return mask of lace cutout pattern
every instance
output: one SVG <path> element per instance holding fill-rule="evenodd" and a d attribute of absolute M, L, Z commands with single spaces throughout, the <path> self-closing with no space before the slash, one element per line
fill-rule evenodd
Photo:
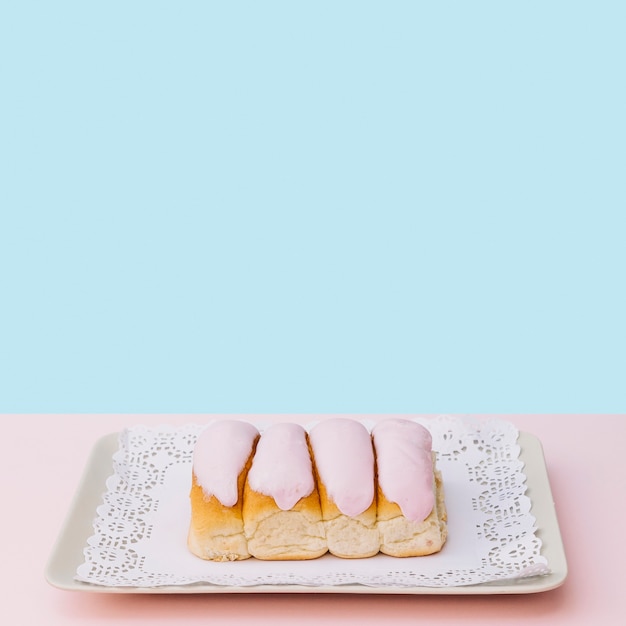
<path fill-rule="evenodd" d="M 285 563 L 244 561 L 226 564 L 205 562 L 189 555 L 185 545 L 188 513 L 183 504 L 176 526 L 179 530 L 169 558 L 161 558 L 159 538 L 165 536 L 163 516 L 168 509 L 173 490 L 188 490 L 194 443 L 205 424 L 191 424 L 181 427 L 133 427 L 120 434 L 119 448 L 113 458 L 114 474 L 108 479 L 102 505 L 97 510 L 94 531 L 84 551 L 85 561 L 77 570 L 76 579 L 96 585 L 144 587 L 188 585 L 198 583 L 233 586 L 245 586 L 270 584 L 319 586 L 357 584 L 379 587 L 392 586 L 448 587 L 517 579 L 550 573 L 547 563 L 541 552 L 541 542 L 537 535 L 530 501 L 526 494 L 526 479 L 517 444 L 518 431 L 512 424 L 501 420 L 480 421 L 449 417 L 416 420 L 431 430 L 439 468 L 443 474 L 449 517 L 449 540 L 439 555 L 410 559 L 395 559 L 381 555 L 369 559 L 345 560 L 328 555 L 314 561 Z M 457 505 L 452 500 L 455 493 L 461 494 L 467 503 Z M 455 533 L 464 533 L 469 540 L 455 544 Z"/>

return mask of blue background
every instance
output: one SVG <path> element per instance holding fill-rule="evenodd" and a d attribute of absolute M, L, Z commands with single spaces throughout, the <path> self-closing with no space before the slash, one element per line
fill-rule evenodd
<path fill-rule="evenodd" d="M 25 2 L 0 7 L 0 411 L 7 412 L 623 412 L 626 334 L 624 222 L 626 157 L 625 4 L 620 2 Z"/>

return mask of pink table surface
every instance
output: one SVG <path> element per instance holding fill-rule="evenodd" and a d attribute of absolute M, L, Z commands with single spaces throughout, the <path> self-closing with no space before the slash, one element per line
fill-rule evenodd
<path fill-rule="evenodd" d="M 207 420 L 203 415 L 4 415 L 5 439 L 1 478 L 5 504 L 1 519 L 3 550 L 1 615 L 12 624 L 197 624 L 384 624 L 435 623 L 442 624 L 620 624 L 623 613 L 625 546 L 622 524 L 626 510 L 626 415 L 500 415 L 521 429 L 537 436 L 542 441 L 568 563 L 569 575 L 563 586 L 551 591 L 531 595 L 491 596 L 443 596 L 292 594 L 121 595 L 63 591 L 49 585 L 44 578 L 44 570 L 67 513 L 93 445 L 101 436 L 134 425 L 180 424 Z"/>

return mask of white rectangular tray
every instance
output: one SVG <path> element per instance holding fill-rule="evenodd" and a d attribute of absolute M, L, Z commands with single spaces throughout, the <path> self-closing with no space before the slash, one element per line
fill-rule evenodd
<path fill-rule="evenodd" d="M 93 521 L 106 489 L 106 480 L 112 473 L 112 458 L 118 447 L 118 433 L 113 433 L 100 439 L 94 447 L 66 520 L 46 568 L 45 577 L 52 586 L 67 590 L 123 594 L 142 593 L 146 594 L 197 593 L 314 593 L 466 595 L 522 594 L 548 591 L 561 585 L 567 577 L 567 565 L 541 444 L 535 436 L 524 432 L 519 432 L 520 458 L 524 463 L 528 489 L 527 494 L 532 503 L 532 510 L 537 522 L 537 535 L 542 541 L 542 555 L 546 557 L 551 574 L 511 581 L 457 587 L 373 587 L 361 585 L 333 585 L 314 587 L 298 585 L 265 585 L 236 587 L 207 584 L 149 587 L 112 587 L 90 584 L 73 579 L 77 569 L 84 561 L 83 551 L 93 531 Z"/>

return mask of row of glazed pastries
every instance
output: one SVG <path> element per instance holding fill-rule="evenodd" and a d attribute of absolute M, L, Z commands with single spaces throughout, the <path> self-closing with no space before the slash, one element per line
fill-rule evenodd
<path fill-rule="evenodd" d="M 380 553 L 400 557 L 429 555 L 441 550 L 447 537 L 446 515 L 441 474 L 437 471 L 430 432 L 416 422 L 402 419 L 389 419 L 378 422 L 371 432 L 359 421 L 345 418 L 329 418 L 318 423 L 308 432 L 296 423 L 276 423 L 260 434 L 254 425 L 237 419 L 212 422 L 199 436 L 194 450 L 191 495 L 191 520 L 187 544 L 192 553 L 204 559 L 216 561 L 233 561 L 253 557 L 265 560 L 300 560 L 317 558 L 328 552 L 341 558 L 364 558 Z"/>

